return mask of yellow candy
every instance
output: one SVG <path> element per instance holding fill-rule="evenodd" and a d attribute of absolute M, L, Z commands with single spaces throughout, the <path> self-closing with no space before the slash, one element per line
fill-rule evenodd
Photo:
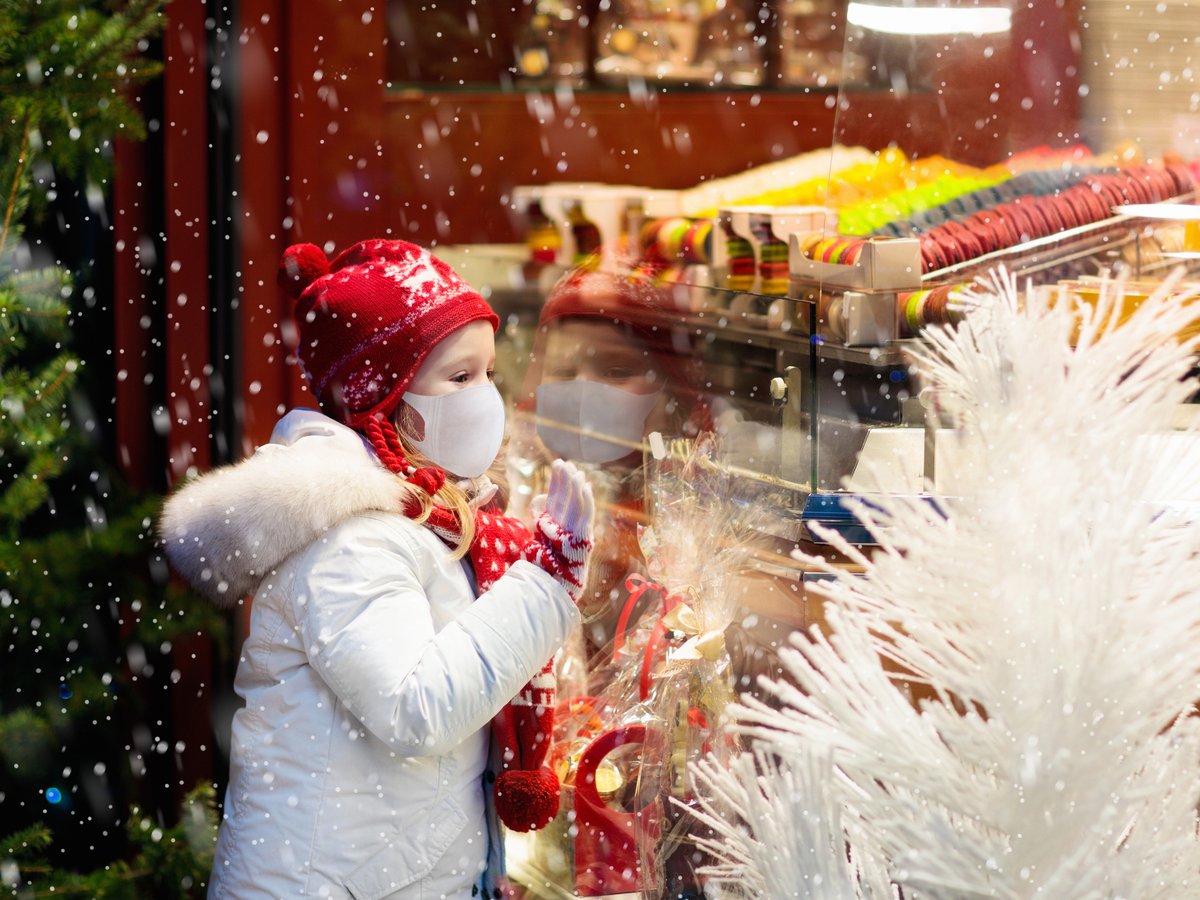
<path fill-rule="evenodd" d="M 620 770 L 612 763 L 604 759 L 597 767 L 595 774 L 595 784 L 597 792 L 602 797 L 607 797 L 616 793 L 624 784 L 625 780 Z"/>

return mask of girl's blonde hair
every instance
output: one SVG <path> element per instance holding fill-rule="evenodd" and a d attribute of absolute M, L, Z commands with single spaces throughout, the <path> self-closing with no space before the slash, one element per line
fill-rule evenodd
<path fill-rule="evenodd" d="M 467 555 L 475 534 L 475 518 L 467 491 L 452 481 L 448 475 L 442 486 L 432 496 L 420 485 L 406 482 L 405 486 L 411 498 L 420 504 L 422 511 L 412 520 L 420 525 L 428 519 L 435 504 L 451 511 L 459 523 L 460 537 L 451 554 L 451 559 L 458 560 Z M 392 415 L 391 420 L 409 463 L 418 469 L 437 465 L 413 446 L 408 436 L 411 425 L 411 406 L 401 403 Z M 502 512 L 507 506 L 509 493 L 505 465 L 507 442 L 506 436 L 496 457 L 484 474 L 498 488 L 493 502 Z"/>

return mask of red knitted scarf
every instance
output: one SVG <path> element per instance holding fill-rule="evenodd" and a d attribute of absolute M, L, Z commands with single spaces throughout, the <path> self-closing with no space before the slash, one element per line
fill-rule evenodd
<path fill-rule="evenodd" d="M 545 766 L 553 731 L 556 687 L 552 658 L 492 720 L 493 732 L 501 752 L 502 769 L 495 781 L 496 808 L 501 821 L 511 830 L 526 831 L 544 827 L 557 815 L 559 791 L 557 776 Z M 474 512 L 475 531 L 468 552 L 480 594 L 490 588 L 523 553 L 533 536 L 518 519 L 503 515 L 490 505 Z M 377 415 L 365 426 L 364 433 L 383 465 L 432 497 L 445 484 L 446 473 L 437 467 L 416 468 L 409 463 L 395 428 L 387 418 Z M 435 503 L 424 524 L 450 546 L 458 546 L 463 529 L 455 512 Z M 422 512 L 422 503 L 412 498 L 403 512 L 414 519 Z"/>

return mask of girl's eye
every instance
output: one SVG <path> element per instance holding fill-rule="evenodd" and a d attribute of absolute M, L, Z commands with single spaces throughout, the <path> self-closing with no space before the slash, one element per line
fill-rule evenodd
<path fill-rule="evenodd" d="M 606 378 L 614 380 L 625 380 L 634 377 L 635 373 L 632 368 L 624 367 L 611 367 L 605 371 Z"/>
<path fill-rule="evenodd" d="M 495 375 L 494 371 L 489 370 L 487 373 L 487 378 L 489 382 L 494 381 L 494 377 Z"/>
<path fill-rule="evenodd" d="M 463 372 L 450 377 L 451 382 L 459 384 L 464 384 L 468 382 L 470 378 L 469 373 Z"/>

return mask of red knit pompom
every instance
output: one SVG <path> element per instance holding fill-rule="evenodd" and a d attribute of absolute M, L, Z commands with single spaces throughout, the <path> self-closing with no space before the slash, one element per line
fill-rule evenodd
<path fill-rule="evenodd" d="M 286 249 L 280 261 L 277 276 L 277 284 L 293 299 L 297 299 L 313 281 L 330 272 L 329 260 L 320 248 L 310 243 L 292 245 Z"/>
<path fill-rule="evenodd" d="M 497 814 L 505 826 L 513 831 L 526 832 L 543 828 L 556 818 L 559 805 L 559 782 L 554 773 L 546 767 L 535 770 L 505 770 L 498 775 L 495 785 L 495 802 Z"/>

